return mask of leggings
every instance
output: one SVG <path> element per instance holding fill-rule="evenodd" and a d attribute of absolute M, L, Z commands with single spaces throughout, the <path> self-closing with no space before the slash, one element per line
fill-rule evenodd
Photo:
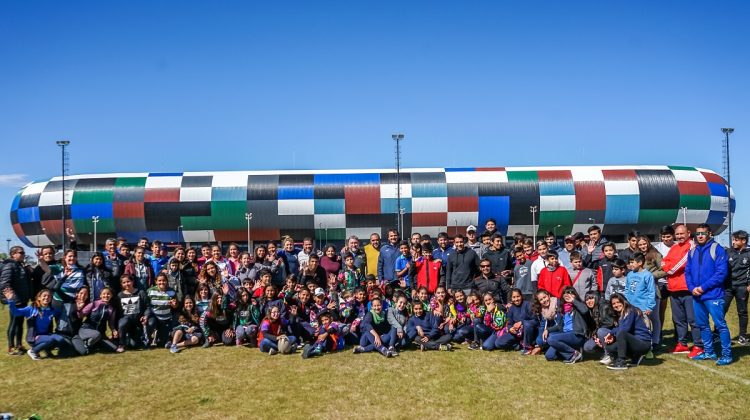
<path fill-rule="evenodd" d="M 625 360 L 629 357 L 636 358 L 646 354 L 651 348 L 651 342 L 649 341 L 639 339 L 628 332 L 624 331 L 620 331 L 617 335 L 614 343 L 606 345 L 606 351 L 609 353 L 616 353 L 618 359 Z"/>
<path fill-rule="evenodd" d="M 257 342 L 257 330 L 258 330 L 256 325 L 249 324 L 247 325 L 240 325 L 235 328 L 235 338 L 238 343 L 249 343 L 254 346 Z"/>
<path fill-rule="evenodd" d="M 7 333 L 8 347 L 22 347 L 23 330 L 24 316 L 16 316 L 10 315 L 9 323 Z"/>
<path fill-rule="evenodd" d="M 142 326 L 139 319 L 126 316 L 119 320 L 118 325 L 118 335 L 119 345 L 124 347 L 129 344 L 134 347 L 138 347 L 144 345 L 144 338 Z"/>

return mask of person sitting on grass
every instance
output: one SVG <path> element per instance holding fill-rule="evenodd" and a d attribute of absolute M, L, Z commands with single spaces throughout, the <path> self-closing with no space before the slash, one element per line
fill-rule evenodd
<path fill-rule="evenodd" d="M 573 364 L 583 359 L 581 351 L 582 347 L 589 335 L 590 327 L 593 323 L 588 307 L 580 299 L 574 287 L 570 286 L 564 289 L 562 295 L 562 304 L 558 308 L 562 320 L 553 327 L 547 329 L 542 337 L 547 340 L 548 348 L 545 355 L 547 360 L 552 361 L 561 356 L 566 364 Z"/>
<path fill-rule="evenodd" d="M 528 355 L 539 355 L 548 348 L 545 331 L 557 325 L 558 321 L 557 317 L 558 313 L 558 300 L 546 290 L 538 290 L 535 296 L 535 300 L 532 307 L 535 319 L 531 321 L 527 321 L 523 323 L 524 329 L 524 347 L 527 349 L 531 347 L 531 351 L 525 351 L 521 354 Z"/>
<path fill-rule="evenodd" d="M 340 335 L 339 323 L 333 322 L 332 313 L 325 311 L 318 314 L 318 327 L 315 336 L 315 340 L 313 344 L 307 344 L 303 347 L 302 358 L 308 358 L 322 355 L 327 352 L 334 352 L 342 350 L 344 346 L 344 342 Z"/>
<path fill-rule="evenodd" d="M 495 349 L 500 341 L 506 322 L 505 312 L 501 306 L 497 303 L 493 294 L 488 292 L 483 295 L 482 300 L 484 305 L 480 307 L 480 312 L 477 320 L 474 325 L 475 337 L 475 341 L 469 348 L 473 350 L 479 349 L 477 344 L 481 342 L 481 349 L 488 351 Z"/>
<path fill-rule="evenodd" d="M 202 333 L 196 324 L 183 312 L 178 315 L 178 324 L 172 329 L 171 334 L 170 353 L 177 353 L 187 347 L 198 345 L 202 337 Z"/>
<path fill-rule="evenodd" d="M 226 346 L 232 344 L 235 337 L 232 327 L 232 314 L 228 309 L 228 305 L 227 298 L 220 292 L 213 293 L 208 307 L 201 317 L 200 322 L 200 327 L 205 336 L 203 347 L 209 347 L 217 342 L 221 342 Z M 228 286 L 224 284 L 225 291 Z"/>
<path fill-rule="evenodd" d="M 19 308 L 15 304 L 15 294 L 11 288 L 5 288 L 3 293 L 10 309 L 11 316 L 16 317 L 24 317 L 28 319 L 27 328 L 29 329 L 27 337 L 34 339 L 28 341 L 32 348 L 27 351 L 27 355 L 34 360 L 40 360 L 39 352 L 44 351 L 48 352 L 64 344 L 64 337 L 53 333 L 53 320 L 57 319 L 60 315 L 60 311 L 53 309 L 50 305 L 52 297 L 51 293 L 48 289 L 43 289 L 37 293 L 33 303 L 31 305 Z"/>
<path fill-rule="evenodd" d="M 450 334 L 445 334 L 440 327 L 440 321 L 439 317 L 429 312 L 425 311 L 422 305 L 415 305 L 413 309 L 413 316 L 408 319 L 406 332 L 410 342 L 414 342 L 419 347 L 421 351 L 432 350 L 450 351 L 452 348 L 450 342 L 452 338 Z"/>
<path fill-rule="evenodd" d="M 454 320 L 452 333 L 453 341 L 457 343 L 464 343 L 469 344 L 469 340 L 473 335 L 473 328 L 471 314 L 469 310 L 470 304 L 463 290 L 457 290 L 454 294 L 454 298 L 450 306 L 451 313 Z M 470 294 L 471 300 L 479 300 L 478 295 L 474 292 Z"/>
<path fill-rule="evenodd" d="M 659 324 L 653 319 L 658 316 L 658 311 L 654 312 L 656 308 L 656 283 L 651 272 L 644 269 L 645 259 L 645 255 L 639 252 L 635 252 L 629 259 L 628 263 L 631 271 L 627 273 L 626 280 L 626 287 L 623 294 L 630 304 L 636 307 L 651 320 L 653 326 Z M 653 353 L 649 352 L 646 356 L 648 358 L 653 357 Z M 656 350 L 655 344 L 651 350 Z M 654 341 L 652 336 L 652 342 Z"/>
<path fill-rule="evenodd" d="M 392 328 L 391 333 L 390 341 L 393 345 L 388 349 L 395 354 L 403 348 L 407 347 L 409 343 L 406 329 L 409 317 L 408 302 L 406 296 L 403 292 L 397 291 L 394 296 L 395 301 L 394 305 L 388 308 L 387 313 L 387 319 Z"/>
<path fill-rule="evenodd" d="M 623 294 L 615 293 L 610 298 L 610 304 L 616 319 L 616 325 L 604 339 L 606 352 L 617 356 L 616 360 L 606 368 L 614 370 L 624 370 L 628 369 L 627 359 L 632 359 L 634 365 L 638 365 L 643 357 L 651 348 L 651 333 L 650 320 L 636 307 L 630 304 Z"/>
<path fill-rule="evenodd" d="M 108 325 L 112 333 L 112 338 L 116 340 L 118 338 L 116 314 L 115 310 L 111 303 L 113 296 L 113 292 L 111 288 L 105 286 L 100 290 L 99 299 L 83 307 L 78 313 L 78 317 L 84 320 L 81 327 L 73 340 L 73 343 L 79 353 L 83 355 L 87 354 L 93 349 L 98 348 L 110 351 L 116 351 L 117 345 L 108 339 L 107 340 L 106 331 Z"/>
<path fill-rule="evenodd" d="M 120 316 L 117 327 L 119 343 L 116 352 L 120 353 L 124 352 L 126 347 L 135 348 L 145 346 L 144 328 L 147 322 L 146 312 L 148 299 L 145 291 L 136 288 L 134 280 L 132 276 L 124 273 L 121 277 L 121 287 L 122 291 L 118 294 L 118 300 L 120 303 Z"/>
<path fill-rule="evenodd" d="M 507 321 L 505 331 L 495 342 L 495 347 L 499 349 L 517 349 L 523 346 L 523 342 L 524 330 L 523 326 L 524 322 L 532 321 L 534 317 L 531 306 L 528 302 L 524 301 L 522 291 L 519 289 L 515 288 L 511 290 L 510 304 L 507 310 Z M 532 348 L 522 348 L 529 351 Z"/>
<path fill-rule="evenodd" d="M 168 277 L 163 271 L 156 275 L 155 285 L 147 290 L 148 303 L 147 318 L 148 336 L 153 338 L 153 342 L 158 346 L 163 346 L 169 342 L 168 338 L 169 333 L 173 326 L 173 311 L 177 309 L 177 303 L 176 292 L 172 289 L 168 287 Z"/>
<path fill-rule="evenodd" d="M 386 318 L 386 314 L 383 311 L 381 298 L 375 298 L 370 301 L 371 309 L 363 318 L 360 326 L 361 332 L 360 345 L 353 348 L 353 354 L 371 352 L 376 350 L 384 356 L 389 358 L 394 356 L 395 354 L 387 349 L 393 345 L 390 341 L 390 333 L 391 327 Z"/>
<path fill-rule="evenodd" d="M 258 334 L 259 350 L 270 355 L 275 355 L 279 353 L 278 341 L 283 337 L 288 340 L 291 348 L 295 348 L 296 341 L 296 337 L 290 334 L 289 326 L 290 324 L 288 320 L 281 317 L 281 311 L 278 306 L 270 306 L 266 314 L 266 318 L 262 321 Z"/>
<path fill-rule="evenodd" d="M 233 321 L 233 327 L 235 331 L 235 340 L 237 346 L 248 344 L 252 347 L 257 347 L 257 340 L 258 326 L 261 322 L 261 311 L 260 306 L 255 298 L 251 298 L 249 291 L 243 288 L 239 292 L 238 297 L 238 301 L 230 303 L 230 308 L 234 314 Z"/>
<path fill-rule="evenodd" d="M 595 291 L 588 291 L 584 298 L 584 302 L 589 309 L 592 318 L 594 322 L 594 327 L 588 340 L 584 344 L 583 349 L 585 353 L 595 353 L 600 349 L 604 351 L 604 356 L 600 359 L 600 363 L 607 365 L 613 361 L 611 355 L 604 350 L 605 343 L 604 339 L 611 331 L 615 324 L 614 318 L 609 301 L 604 300 L 600 302 L 600 294 Z M 612 282 L 608 283 L 611 287 Z"/>

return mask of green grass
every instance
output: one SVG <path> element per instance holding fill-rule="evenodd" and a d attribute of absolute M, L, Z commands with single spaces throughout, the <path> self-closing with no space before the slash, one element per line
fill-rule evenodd
<path fill-rule="evenodd" d="M 572 366 L 511 352 L 473 352 L 462 349 L 450 353 L 409 351 L 392 360 L 376 354 L 353 355 L 349 351 L 304 361 L 299 355 L 269 357 L 252 348 L 191 348 L 175 355 L 163 349 L 112 354 L 98 354 L 70 359 L 47 359 L 36 363 L 27 357 L 0 356 L 0 412 L 9 411 L 23 417 L 36 413 L 45 419 L 88 418 L 348 418 L 358 417 L 417 418 L 451 417 L 462 418 L 603 417 L 632 418 L 747 418 L 747 396 L 750 391 L 750 348 L 735 348 L 735 363 L 722 369 L 703 361 L 710 371 L 702 370 L 682 356 L 663 355 L 641 367 L 623 372 L 610 371 L 591 358 Z M 731 308 L 730 327 L 736 332 L 736 312 Z M 0 321 L 3 333 L 7 325 L 7 311 L 3 310 Z"/>

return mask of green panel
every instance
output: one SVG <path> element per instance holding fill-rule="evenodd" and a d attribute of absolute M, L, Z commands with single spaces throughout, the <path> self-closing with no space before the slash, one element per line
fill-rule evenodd
<path fill-rule="evenodd" d="M 674 223 L 677 219 L 678 211 L 677 209 L 641 209 L 639 213 L 639 217 L 638 221 L 640 224 L 644 224 L 665 225 Z"/>
<path fill-rule="evenodd" d="M 710 210 L 711 204 L 711 197 L 708 195 L 680 195 L 680 207 L 686 207 L 692 210 Z"/>
<path fill-rule="evenodd" d="M 211 230 L 214 228 L 212 226 L 213 222 L 211 216 L 181 216 L 181 223 L 184 230 Z"/>
<path fill-rule="evenodd" d="M 668 166 L 669 169 L 676 170 L 677 170 L 696 171 L 698 170 L 694 167 L 680 166 Z"/>
<path fill-rule="evenodd" d="M 346 228 L 331 228 L 329 229 L 315 229 L 315 238 L 319 240 L 325 241 L 336 240 L 342 240 L 346 239 Z M 282 236 L 283 234 L 283 228 L 282 230 Z"/>
<path fill-rule="evenodd" d="M 211 229 L 218 230 L 233 230 L 246 229 L 247 225 L 245 214 L 247 211 L 247 201 L 211 201 Z"/>
<path fill-rule="evenodd" d="M 115 186 L 120 188 L 137 187 L 141 187 L 141 188 L 145 187 L 146 182 L 147 178 L 145 177 L 121 177 L 116 179 Z"/>
<path fill-rule="evenodd" d="M 72 204 L 87 204 L 108 203 L 112 203 L 114 200 L 114 190 L 75 190 L 73 194 Z"/>
<path fill-rule="evenodd" d="M 75 219 L 73 221 L 76 232 L 83 233 L 93 233 L 94 228 L 93 223 L 91 219 Z M 116 232 L 114 221 L 113 219 L 99 219 L 97 226 L 97 233 L 112 233 Z"/>
<path fill-rule="evenodd" d="M 538 182 L 538 175 L 537 171 L 508 171 L 507 174 L 509 182 Z"/>
<path fill-rule="evenodd" d="M 544 234 L 548 231 L 555 232 L 559 236 L 571 233 L 573 225 L 575 222 L 575 211 L 571 210 L 566 211 L 548 211 L 540 212 L 538 231 L 540 234 Z M 555 229 L 556 225 L 561 225 L 561 227 Z"/>

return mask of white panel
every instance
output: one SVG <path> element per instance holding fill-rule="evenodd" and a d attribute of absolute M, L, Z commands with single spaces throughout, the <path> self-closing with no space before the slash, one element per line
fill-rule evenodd
<path fill-rule="evenodd" d="M 700 182 L 705 183 L 706 181 L 702 174 L 698 171 L 678 170 L 672 170 L 673 173 L 677 181 L 687 181 Z"/>
<path fill-rule="evenodd" d="M 726 212 L 729 208 L 728 203 L 728 198 L 724 197 L 716 196 L 711 196 L 711 203 L 710 210 Z"/>
<path fill-rule="evenodd" d="M 61 191 L 56 191 L 52 192 L 45 192 L 41 193 L 39 202 L 38 206 L 47 206 L 60 205 Z M 65 204 L 70 204 L 72 199 L 73 191 L 66 188 L 65 195 Z"/>
<path fill-rule="evenodd" d="M 462 226 L 477 225 L 478 221 L 478 212 L 448 212 L 448 216 L 447 219 L 449 227 Z"/>
<path fill-rule="evenodd" d="M 347 238 L 353 235 L 357 236 L 360 240 L 363 248 L 368 242 L 369 244 L 369 239 L 371 234 L 376 233 L 379 235 L 381 234 L 381 227 L 370 227 L 368 228 L 347 228 L 346 231 Z"/>
<path fill-rule="evenodd" d="M 149 177 L 146 179 L 145 188 L 181 188 L 182 176 L 157 176 L 155 177 Z"/>
<path fill-rule="evenodd" d="M 600 168 L 584 167 L 572 167 L 571 172 L 573 181 L 604 181 L 603 173 Z"/>
<path fill-rule="evenodd" d="M 447 212 L 447 205 L 448 205 L 446 197 L 419 197 L 415 198 L 412 198 L 412 213 L 428 213 Z"/>
<path fill-rule="evenodd" d="M 213 230 L 184 230 L 180 233 L 182 233 L 185 242 L 195 242 L 199 243 L 210 242 L 215 242 L 215 236 Z"/>
<path fill-rule="evenodd" d="M 248 182 L 248 178 L 247 174 L 240 172 L 241 173 L 233 172 L 218 172 L 212 176 L 212 187 L 246 187 Z"/>
<path fill-rule="evenodd" d="M 314 214 L 314 199 L 294 199 L 292 200 L 278 200 L 278 215 L 310 215 Z"/>
<path fill-rule="evenodd" d="M 709 210 L 687 210 L 686 215 L 688 225 L 689 224 L 695 224 L 706 223 L 709 215 Z M 681 220 L 680 216 L 677 220 Z"/>
<path fill-rule="evenodd" d="M 555 196 L 540 196 L 540 211 L 548 211 L 571 210 L 575 210 L 575 206 L 576 202 L 574 195 L 559 195 Z"/>
<path fill-rule="evenodd" d="M 49 245 L 53 245 L 53 242 L 45 235 L 29 235 L 25 237 L 29 240 L 29 242 L 32 244 L 37 247 L 45 246 Z"/>
<path fill-rule="evenodd" d="M 503 171 L 460 171 L 456 172 L 446 172 L 446 183 L 495 183 L 508 182 L 507 172 Z"/>
<path fill-rule="evenodd" d="M 512 236 L 517 233 L 522 233 L 527 235 L 532 238 L 532 233 L 533 229 L 531 225 L 510 225 L 509 224 L 507 234 L 508 232 L 508 236 Z M 541 239 L 539 235 L 537 235 L 537 239 Z"/>
<path fill-rule="evenodd" d="M 425 234 L 429 235 L 433 238 L 437 238 L 437 235 L 441 232 L 447 231 L 445 226 L 419 226 L 414 228 L 413 226 L 411 234 L 417 232 L 424 236 Z"/>
<path fill-rule="evenodd" d="M 380 198 L 397 198 L 397 184 L 380 184 Z M 411 188 L 411 184 L 407 184 L 401 183 L 401 198 L 411 198 L 412 192 Z"/>
<path fill-rule="evenodd" d="M 346 228 L 346 214 L 314 214 L 314 225 L 316 229 Z M 281 200 L 282 202 L 287 200 Z"/>
<path fill-rule="evenodd" d="M 636 181 L 626 180 L 628 181 L 605 181 L 605 187 L 606 195 L 639 195 L 640 191 L 639 192 L 638 182 Z"/>
<path fill-rule="evenodd" d="M 210 202 L 212 195 L 212 187 L 192 187 L 188 188 L 180 188 L 180 202 Z"/>
<path fill-rule="evenodd" d="M 22 195 L 29 195 L 33 194 L 42 193 L 45 187 L 47 186 L 48 182 L 44 181 L 46 182 L 42 182 L 34 183 L 30 184 L 23 190 Z"/>

